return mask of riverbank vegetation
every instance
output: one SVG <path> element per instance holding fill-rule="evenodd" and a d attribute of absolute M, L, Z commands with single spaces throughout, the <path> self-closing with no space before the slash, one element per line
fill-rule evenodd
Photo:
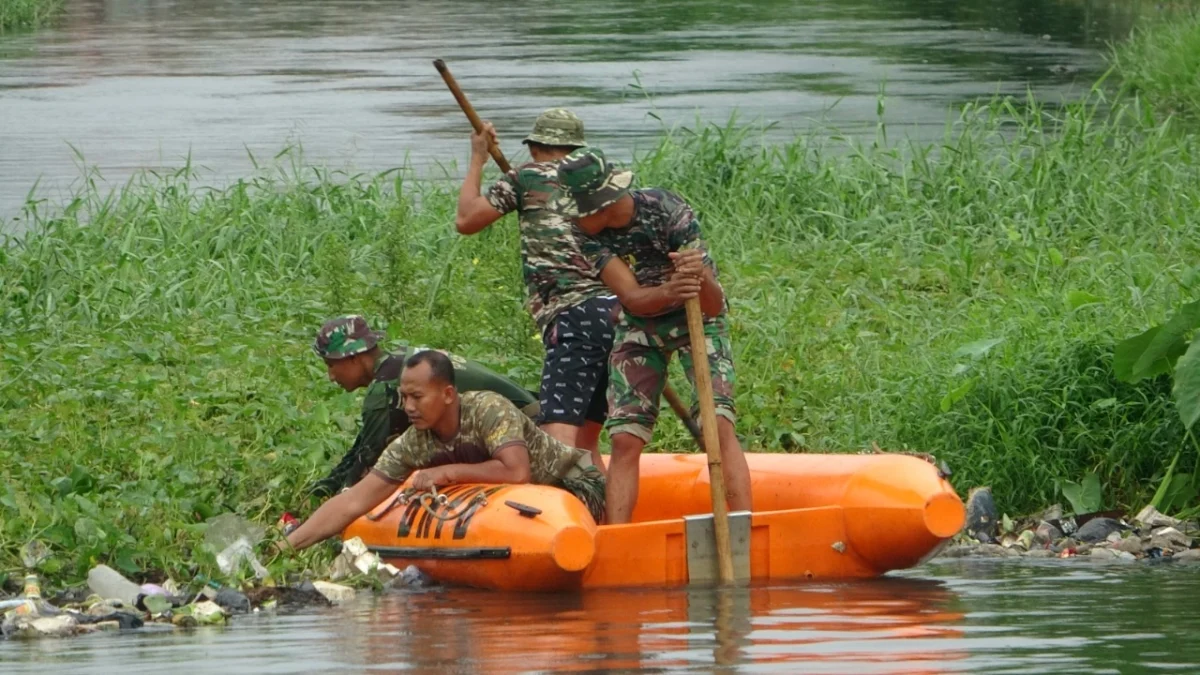
<path fill-rule="evenodd" d="M 741 432 L 755 451 L 857 451 L 873 447 L 930 451 L 951 465 L 958 489 L 990 484 L 1003 510 L 1016 514 L 1062 499 L 1063 485 L 1098 475 L 1105 505 L 1139 508 L 1178 452 L 1175 474 L 1195 474 L 1196 461 L 1164 376 L 1126 383 L 1113 374 L 1113 344 L 1160 321 L 1200 294 L 1200 140 L 1152 105 L 1193 107 L 1196 91 L 1157 100 L 1146 80 L 1143 99 L 1094 91 L 1085 101 L 1056 108 L 1003 98 L 967 106 L 935 146 L 883 143 L 850 143 L 825 130 L 781 144 L 763 145 L 752 128 L 735 125 L 672 130 L 635 164 L 640 184 L 670 186 L 694 202 L 716 255 L 732 306 Z M 231 510 L 268 524 L 286 509 L 307 512 L 303 488 L 342 454 L 354 434 L 360 398 L 331 386 L 308 344 L 322 319 L 347 311 L 362 312 L 396 339 L 455 350 L 535 387 L 542 346 L 522 308 L 516 229 L 509 221 L 477 238 L 453 234 L 454 185 L 414 181 L 407 170 L 348 176 L 309 167 L 293 152 L 277 168 L 219 190 L 199 185 L 190 166 L 169 174 L 145 173 L 108 195 L 89 176 L 69 204 L 28 203 L 22 236 L 0 250 L 0 571 L 18 573 L 20 545 L 38 538 L 54 551 L 40 570 L 58 579 L 78 580 L 98 561 L 132 574 L 155 569 L 180 578 L 215 567 L 199 546 L 205 518 Z M 664 417 L 655 449 L 689 448 L 679 423 Z M 1131 46 L 1117 62 L 1135 75 L 1148 56 Z"/>
<path fill-rule="evenodd" d="M 1188 17 L 1187 10 L 1176 10 L 1175 20 L 1165 20 L 1135 29 L 1128 40 L 1117 46 L 1113 53 L 1113 62 L 1129 91 L 1147 100 L 1160 116 L 1176 115 L 1193 124 L 1200 117 L 1200 23 Z"/>
<path fill-rule="evenodd" d="M 59 16 L 64 8 L 65 0 L 1 0 L 0 5 L 0 34 L 8 32 L 37 28 L 47 24 Z"/>

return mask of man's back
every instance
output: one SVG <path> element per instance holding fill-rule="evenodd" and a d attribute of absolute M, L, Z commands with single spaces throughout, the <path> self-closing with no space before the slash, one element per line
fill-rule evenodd
<path fill-rule="evenodd" d="M 551 197 L 558 188 L 557 169 L 559 161 L 529 163 L 511 170 L 491 187 L 487 195 L 488 202 L 501 214 L 517 210 L 521 237 L 522 270 L 528 296 L 528 307 L 540 329 L 544 330 L 555 315 L 590 298 L 607 294 L 607 290 L 595 271 L 580 251 L 571 222 L 550 208 Z"/>

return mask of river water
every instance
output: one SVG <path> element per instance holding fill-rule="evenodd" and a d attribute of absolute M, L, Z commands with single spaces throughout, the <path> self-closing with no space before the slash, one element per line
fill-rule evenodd
<path fill-rule="evenodd" d="M 849 583 L 817 583 L 724 590 L 635 590 L 556 595 L 516 595 L 466 590 L 393 591 L 361 597 L 346 606 L 287 615 L 260 615 L 236 617 L 229 626 L 182 632 L 144 630 L 123 634 L 97 634 L 74 639 L 0 643 L 0 671 L 12 675 L 28 673 L 160 673 L 176 664 L 194 674 L 402 671 L 459 673 L 663 671 L 890 674 L 976 672 L 1013 673 L 1087 673 L 1200 672 L 1200 615 L 1194 609 L 1200 593 L 1200 568 L 1169 564 L 970 560 L 939 561 L 878 580 Z"/>
<path fill-rule="evenodd" d="M 68 0 L 67 18 L 55 29 L 0 38 L 0 219 L 15 216 L 34 182 L 49 201 L 62 200 L 79 178 L 81 163 L 97 168 L 107 185 L 118 185 L 137 170 L 178 167 L 188 160 L 214 185 L 249 173 L 287 146 L 302 145 L 306 162 L 355 171 L 381 170 L 408 163 L 428 178 L 454 174 L 467 152 L 466 123 L 430 65 L 432 58 L 445 58 L 481 113 L 498 124 L 507 153 L 520 158 L 518 140 L 541 109 L 562 104 L 582 114 L 593 142 L 627 158 L 669 126 L 739 119 L 773 124 L 775 137 L 834 126 L 850 134 L 874 134 L 881 88 L 890 132 L 930 140 L 940 137 L 953 106 L 997 92 L 1034 95 L 1050 103 L 1079 97 L 1103 70 L 1102 48 L 1128 33 L 1138 3 L 1077 0 L 809 0 L 793 1 L 613 0 L 603 3 L 293 0 Z M 177 666 L 198 673 L 399 670 L 474 672 L 660 670 L 839 673 L 1040 672 L 1200 672 L 1200 615 L 1194 610 L 1200 587 L 1196 568 L 1167 565 L 955 560 L 938 562 L 872 582 L 778 586 L 725 591 L 665 590 L 517 596 L 457 589 L 367 595 L 346 607 L 292 614 L 238 617 L 226 628 L 181 633 L 150 630 L 66 640 L 0 643 L 0 673 L 158 672 Z"/>
<path fill-rule="evenodd" d="M 36 182 L 39 196 L 62 203 L 80 178 L 82 164 L 97 169 L 107 186 L 119 185 L 138 169 L 173 169 L 190 161 L 208 184 L 244 176 L 286 147 L 302 146 L 305 162 L 354 171 L 375 171 L 410 164 L 426 176 L 454 175 L 468 153 L 467 124 L 430 63 L 444 58 L 482 115 L 496 122 L 508 154 L 521 157 L 518 141 L 539 111 L 551 106 L 573 107 L 585 120 L 591 141 L 626 159 L 669 126 L 706 121 L 726 123 L 736 111 L 741 121 L 778 125 L 770 133 L 784 136 L 831 124 L 849 134 L 874 134 L 881 89 L 891 136 L 940 137 L 951 106 L 998 92 L 1035 95 L 1051 103 L 1080 96 L 1103 68 L 1102 46 L 1126 34 L 1140 4 L 1135 0 L 612 0 L 601 3 L 483 2 L 412 0 L 67 0 L 68 15 L 58 27 L 25 35 L 0 36 L 0 218 L 11 222 Z"/>

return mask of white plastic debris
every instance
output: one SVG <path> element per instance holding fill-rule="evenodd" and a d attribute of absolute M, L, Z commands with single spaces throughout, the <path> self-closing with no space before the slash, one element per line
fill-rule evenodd
<path fill-rule="evenodd" d="M 206 543 L 216 555 L 218 565 L 223 574 L 230 574 L 241 567 L 243 561 L 249 562 L 256 576 L 262 580 L 270 574 L 260 563 L 254 553 L 254 547 L 263 537 L 266 531 L 263 527 L 234 514 L 223 514 L 209 520 L 205 535 Z"/>
<path fill-rule="evenodd" d="M 215 624 L 224 623 L 226 616 L 225 611 L 218 605 L 211 601 L 201 601 L 193 605 L 191 614 L 197 621 L 201 625 Z"/>
<path fill-rule="evenodd" d="M 1193 542 L 1191 538 L 1173 527 L 1163 527 L 1152 532 L 1151 542 L 1152 546 L 1160 548 L 1164 550 L 1170 549 L 1175 550 L 1183 550 L 1191 548 Z"/>
<path fill-rule="evenodd" d="M 1173 527 L 1179 525 L 1181 520 L 1167 516 L 1158 511 L 1153 505 L 1148 505 L 1135 516 L 1134 521 L 1150 528 L 1169 527 Z"/>
<path fill-rule="evenodd" d="M 70 615 L 64 614 L 59 616 L 47 617 L 18 617 L 9 625 L 5 626 L 4 634 L 20 637 L 59 637 L 72 635 L 80 631 L 77 621 Z"/>
<path fill-rule="evenodd" d="M 321 581 L 312 582 L 315 589 L 333 604 L 340 604 L 352 600 L 355 596 L 355 590 L 347 586 Z"/>
<path fill-rule="evenodd" d="M 343 553 L 347 553 L 354 558 L 365 555 L 369 552 L 365 544 L 360 537 L 355 537 L 343 542 L 342 547 Z"/>
<path fill-rule="evenodd" d="M 141 587 L 130 581 L 118 572 L 104 564 L 94 566 L 88 573 L 87 582 L 89 589 L 95 594 L 106 600 L 119 600 L 123 605 L 132 607 L 136 604 L 138 597 L 142 592 Z"/>
<path fill-rule="evenodd" d="M 426 586 L 431 583 L 431 579 L 427 575 L 414 565 L 410 565 L 405 568 L 401 574 L 400 578 L 402 585 L 413 587 L 421 587 Z"/>
<path fill-rule="evenodd" d="M 259 562 L 253 551 L 253 544 L 248 537 L 241 537 L 217 554 L 216 559 L 219 569 L 225 574 L 230 574 L 241 567 L 243 561 L 249 562 L 257 578 L 262 579 L 266 578 L 269 574 L 268 570 Z"/>
<path fill-rule="evenodd" d="M 333 580 L 340 580 L 356 574 L 362 574 L 367 575 L 376 574 L 380 580 L 386 582 L 392 580 L 400 574 L 400 570 L 394 566 L 381 560 L 378 555 L 368 550 L 365 544 L 358 536 L 344 542 L 340 556 L 335 561 L 330 575 Z"/>

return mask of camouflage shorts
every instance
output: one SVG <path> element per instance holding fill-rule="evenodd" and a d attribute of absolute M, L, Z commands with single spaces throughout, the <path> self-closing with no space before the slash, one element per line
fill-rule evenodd
<path fill-rule="evenodd" d="M 608 398 L 610 411 L 606 427 L 610 434 L 630 433 L 649 443 L 658 414 L 660 398 L 667 379 L 669 361 L 672 353 L 679 352 L 681 363 L 690 382 L 695 384 L 690 342 L 687 329 L 686 315 L 681 311 L 664 317 L 640 318 L 623 314 L 617 326 L 610 362 Z M 722 316 L 705 320 L 704 330 L 717 415 L 734 422 L 736 418 L 733 396 L 735 379 L 731 345 L 726 317 Z M 693 398 L 693 417 L 698 407 Z"/>
<path fill-rule="evenodd" d="M 565 477 L 560 480 L 559 487 L 569 492 L 582 501 L 598 524 L 602 523 L 605 516 L 606 506 L 606 479 L 604 475 L 596 466 L 592 465 L 589 458 L 585 456 L 587 466 L 583 468 L 573 468 Z"/>

